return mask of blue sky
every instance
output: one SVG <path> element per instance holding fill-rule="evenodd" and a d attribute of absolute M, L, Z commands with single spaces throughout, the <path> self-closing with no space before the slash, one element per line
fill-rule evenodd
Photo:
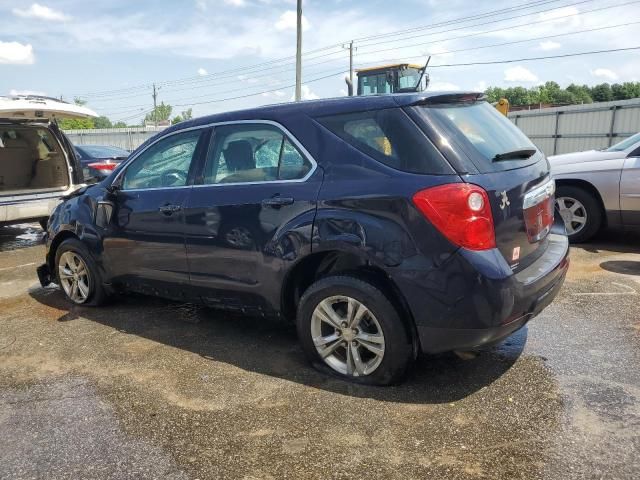
<path fill-rule="evenodd" d="M 90 1 L 70 0 L 0 1 L 0 95 L 33 91 L 67 99 L 81 94 L 95 111 L 116 120 L 138 121 L 152 105 L 151 82 L 160 84 L 159 99 L 176 106 L 174 114 L 191 106 L 196 115 L 291 100 L 293 94 L 294 68 L 292 60 L 255 66 L 295 55 L 295 0 L 132 0 Z M 304 52 L 320 50 L 304 56 L 304 98 L 331 97 L 345 95 L 344 77 L 349 57 L 339 43 L 409 29 L 416 29 L 403 35 L 356 41 L 355 66 L 367 66 L 391 60 L 422 61 L 431 53 L 433 65 L 544 56 L 592 50 L 640 46 L 637 35 L 640 25 L 616 26 L 631 22 L 640 22 L 640 3 L 627 0 L 547 0 L 491 1 L 449 0 L 307 0 L 304 5 Z M 431 69 L 432 89 L 483 89 L 488 85 L 529 87 L 551 79 L 565 86 L 571 82 L 591 84 L 640 80 L 640 50 L 545 61 L 465 67 L 444 67 Z M 420 28 L 501 9 L 501 13 L 428 29 Z M 219 100 L 255 93 L 246 99 Z M 490 47 L 486 46 L 510 42 L 520 43 Z"/>

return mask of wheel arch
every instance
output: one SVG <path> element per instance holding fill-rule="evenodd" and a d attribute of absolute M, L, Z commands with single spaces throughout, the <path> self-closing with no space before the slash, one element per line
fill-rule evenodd
<path fill-rule="evenodd" d="M 352 276 L 369 282 L 387 294 L 390 300 L 399 313 L 408 336 L 412 342 L 415 355 L 419 350 L 419 340 L 414 320 L 409 305 L 404 296 L 393 280 L 384 269 L 374 264 L 361 254 L 346 250 L 335 249 L 317 252 L 310 254 L 293 266 L 284 278 L 281 293 L 281 312 L 284 317 L 290 319 L 295 318 L 298 302 L 306 290 L 316 281 L 331 275 L 343 275 Z"/>
<path fill-rule="evenodd" d="M 57 250 L 62 243 L 66 240 L 72 238 L 79 240 L 81 239 L 72 231 L 70 230 L 60 230 L 53 239 L 49 248 L 47 260 L 51 273 L 55 271 L 55 261 Z"/>

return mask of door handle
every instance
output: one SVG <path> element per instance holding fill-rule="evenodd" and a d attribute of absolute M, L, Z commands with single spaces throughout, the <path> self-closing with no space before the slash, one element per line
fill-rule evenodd
<path fill-rule="evenodd" d="M 175 212 L 176 212 L 180 211 L 182 207 L 178 205 L 169 204 L 161 206 L 158 210 L 161 213 L 168 216 L 171 215 Z"/>
<path fill-rule="evenodd" d="M 294 199 L 291 197 L 287 197 L 275 196 L 270 198 L 262 200 L 262 206 L 269 207 L 275 207 L 275 208 L 287 205 L 290 205 L 294 203 Z"/>

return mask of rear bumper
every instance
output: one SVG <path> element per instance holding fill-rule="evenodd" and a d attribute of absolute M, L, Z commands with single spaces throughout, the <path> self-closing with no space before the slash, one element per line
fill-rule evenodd
<path fill-rule="evenodd" d="M 427 273 L 424 278 L 416 280 L 415 271 L 412 282 L 399 283 L 413 314 L 422 352 L 435 353 L 459 349 L 467 349 L 495 343 L 507 337 L 527 323 L 553 301 L 563 284 L 569 264 L 569 245 L 566 235 L 551 232 L 545 253 L 531 265 L 519 272 L 514 274 L 498 251 L 479 252 L 459 251 L 438 269 Z"/>

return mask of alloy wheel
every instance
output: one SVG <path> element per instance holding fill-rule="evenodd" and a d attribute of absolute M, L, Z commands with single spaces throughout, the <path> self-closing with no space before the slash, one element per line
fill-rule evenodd
<path fill-rule="evenodd" d="M 314 344 L 318 353 L 325 363 L 337 372 L 354 377 L 368 375 L 377 369 L 383 360 L 385 349 L 385 341 L 382 329 L 374 314 L 361 302 L 348 296 L 333 296 L 323 300 L 316 306 L 311 319 L 311 333 Z"/>
<path fill-rule="evenodd" d="M 574 235 L 581 231 L 585 226 L 587 222 L 587 211 L 583 204 L 575 198 L 567 197 L 560 197 L 555 200 L 560 214 L 565 224 L 568 235 Z"/>
<path fill-rule="evenodd" d="M 90 289 L 90 278 L 87 266 L 83 259 L 78 255 L 71 251 L 66 251 L 60 257 L 58 268 L 58 273 L 61 285 L 67 296 L 74 302 L 78 304 L 85 303 L 89 297 Z"/>

